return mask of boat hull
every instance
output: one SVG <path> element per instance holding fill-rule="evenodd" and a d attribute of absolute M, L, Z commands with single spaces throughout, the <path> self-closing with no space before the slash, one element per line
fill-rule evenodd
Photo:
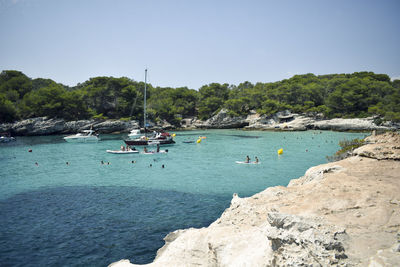
<path fill-rule="evenodd" d="M 141 137 L 143 135 L 139 134 L 130 134 L 129 133 L 128 138 L 132 139 L 136 139 Z"/>
<path fill-rule="evenodd" d="M 175 141 L 171 139 L 169 140 L 161 140 L 163 139 L 157 140 L 159 139 L 155 140 L 152 139 L 148 140 L 124 140 L 125 143 L 130 146 L 143 146 L 154 145 L 158 143 L 160 145 L 164 145 L 175 144 Z"/>
<path fill-rule="evenodd" d="M 116 154 L 137 154 L 140 152 L 136 150 L 137 151 L 129 151 L 113 150 L 106 150 L 107 153 Z"/>

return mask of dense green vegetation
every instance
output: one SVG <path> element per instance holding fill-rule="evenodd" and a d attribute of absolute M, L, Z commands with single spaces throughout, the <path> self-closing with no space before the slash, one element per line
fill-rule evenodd
<path fill-rule="evenodd" d="M 212 83 L 201 87 L 198 91 L 186 87 L 174 88 L 164 88 L 148 85 L 147 95 L 148 113 L 151 120 L 156 121 L 165 120 L 177 126 L 182 118 L 190 116 L 197 116 L 203 120 L 210 117 L 222 108 L 227 108 L 232 116 L 246 115 L 251 110 L 255 110 L 260 113 L 269 115 L 289 108 L 292 112 L 313 114 L 322 113 L 327 117 L 363 117 L 373 115 L 379 115 L 384 120 L 400 121 L 400 80 L 391 81 L 388 75 L 369 72 L 358 72 L 351 74 L 334 74 L 317 76 L 313 74 L 296 75 L 289 79 L 271 83 L 255 83 L 245 82 L 238 85 Z M 49 79 L 32 79 L 18 71 L 3 71 L 0 75 L 0 122 L 11 122 L 17 120 L 41 116 L 63 118 L 67 120 L 73 120 L 94 118 L 113 119 L 136 119 L 142 121 L 143 115 L 143 102 L 144 84 L 125 77 L 118 78 L 110 77 L 94 77 L 85 82 L 74 87 L 65 86 Z"/>

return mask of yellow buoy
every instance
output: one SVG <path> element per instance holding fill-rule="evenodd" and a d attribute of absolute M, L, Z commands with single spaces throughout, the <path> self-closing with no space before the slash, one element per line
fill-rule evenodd
<path fill-rule="evenodd" d="M 200 137 L 197 141 L 197 143 L 200 143 L 202 139 Z"/>
<path fill-rule="evenodd" d="M 283 153 L 283 149 L 282 148 L 277 151 L 278 155 L 281 155 Z"/>
<path fill-rule="evenodd" d="M 177 135 L 174 133 L 173 132 L 172 137 L 175 137 Z"/>

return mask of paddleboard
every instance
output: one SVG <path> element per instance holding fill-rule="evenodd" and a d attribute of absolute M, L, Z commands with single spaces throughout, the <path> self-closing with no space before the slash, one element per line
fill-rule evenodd
<path fill-rule="evenodd" d="M 241 164 L 260 164 L 260 162 L 247 162 L 249 163 L 242 161 L 237 161 L 234 163 Z"/>
<path fill-rule="evenodd" d="M 118 154 L 132 154 L 139 153 L 139 151 L 137 150 L 124 151 L 118 150 L 106 150 L 107 153 Z"/>

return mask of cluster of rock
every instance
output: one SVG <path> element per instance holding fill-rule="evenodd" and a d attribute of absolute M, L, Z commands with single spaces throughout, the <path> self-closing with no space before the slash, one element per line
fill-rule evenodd
<path fill-rule="evenodd" d="M 83 130 L 92 129 L 102 133 L 128 132 L 139 127 L 138 121 L 129 121 L 111 120 L 101 121 L 93 120 L 65 121 L 62 119 L 49 119 L 45 117 L 39 117 L 25 120 L 14 123 L 10 123 L 0 124 L 0 132 L 8 132 L 14 135 L 49 135 L 54 134 L 75 133 Z"/>
<path fill-rule="evenodd" d="M 326 120 L 320 115 L 309 116 L 302 114 L 296 114 L 289 111 L 282 111 L 270 116 L 261 115 L 252 110 L 249 115 L 243 116 L 230 116 L 228 110 L 223 109 L 209 119 L 205 121 L 200 120 L 195 117 L 182 119 L 180 128 L 187 129 L 216 129 L 239 128 L 259 130 L 300 131 L 311 129 L 324 130 L 349 131 L 394 130 L 400 128 L 400 124 L 388 123 L 379 126 L 374 123 L 375 117 L 364 118 L 346 119 L 339 118 Z M 92 128 L 100 133 L 128 132 L 133 129 L 139 128 L 139 121 L 101 120 L 84 120 L 67 122 L 62 119 L 49 119 L 45 117 L 24 120 L 14 123 L 10 123 L 0 124 L 0 132 L 9 132 L 14 135 L 44 135 L 66 133 L 74 133 L 78 131 Z M 152 129 L 171 129 L 178 128 L 163 120 L 157 123 L 149 122 Z"/>
<path fill-rule="evenodd" d="M 362 146 L 353 151 L 353 155 L 355 155 L 382 160 L 400 160 L 400 135 L 393 133 L 387 133 L 384 135 L 378 135 L 374 134 L 370 136 L 365 139 L 366 145 Z"/>
<path fill-rule="evenodd" d="M 241 198 L 234 194 L 230 207 L 213 223 L 209 227 L 197 229 L 176 230 L 165 237 L 165 245 L 158 251 L 155 260 L 146 266 L 329 266 L 399 266 L 400 258 L 400 136 L 395 133 L 388 133 L 367 138 L 367 145 L 359 148 L 352 157 L 337 162 L 325 164 L 309 169 L 303 177 L 291 181 L 287 187 L 279 186 L 270 188 L 249 198 Z M 126 259 L 109 265 L 113 267 L 136 266 Z M 391 157 L 381 157 L 388 154 Z"/>
<path fill-rule="evenodd" d="M 228 110 L 222 108 L 216 115 L 205 121 L 200 121 L 196 119 L 188 119 L 183 122 L 183 127 L 190 128 L 239 128 L 263 130 L 301 131 L 309 129 L 326 130 L 347 131 L 352 130 L 356 131 L 373 130 L 389 130 L 398 129 L 400 125 L 393 124 L 381 125 L 377 126 L 374 122 L 375 117 L 350 119 L 337 118 L 328 120 L 323 118 L 323 116 L 318 114 L 317 115 L 309 116 L 302 114 L 296 114 L 289 111 L 282 111 L 270 116 L 257 114 L 254 110 L 249 115 L 236 117 L 230 116 Z"/>

